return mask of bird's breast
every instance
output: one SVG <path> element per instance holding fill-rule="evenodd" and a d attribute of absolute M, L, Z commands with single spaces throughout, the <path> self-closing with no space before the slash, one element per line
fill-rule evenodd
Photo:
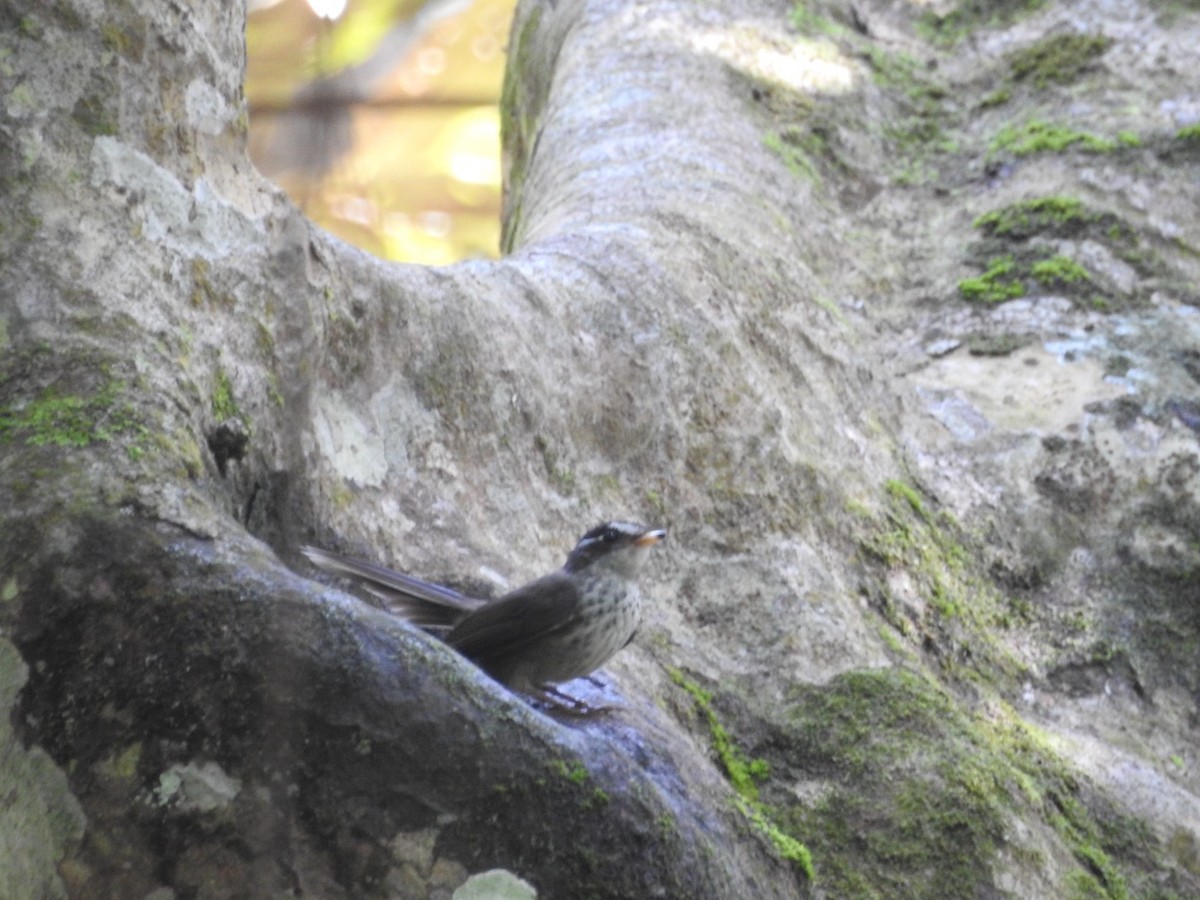
<path fill-rule="evenodd" d="M 642 608 L 641 596 L 636 586 L 625 579 L 614 577 L 595 577 L 581 584 L 577 613 L 570 625 L 560 630 L 542 645 L 535 661 L 531 661 L 528 674 L 533 683 L 549 682 L 559 683 L 589 674 L 601 666 L 629 641 L 640 624 Z"/>

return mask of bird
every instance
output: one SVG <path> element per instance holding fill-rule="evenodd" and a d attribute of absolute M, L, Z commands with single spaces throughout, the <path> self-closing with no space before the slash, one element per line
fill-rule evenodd
<path fill-rule="evenodd" d="M 642 619 L 642 599 L 636 578 L 649 549 L 666 539 L 666 530 L 626 521 L 609 521 L 591 528 L 578 541 L 560 569 L 536 579 L 494 600 L 484 600 L 381 566 L 311 546 L 300 548 L 305 557 L 321 570 L 351 577 L 400 617 L 438 637 L 500 683 L 517 692 L 579 713 L 595 712 L 587 704 L 558 689 L 558 685 L 593 673 L 633 639 Z"/>

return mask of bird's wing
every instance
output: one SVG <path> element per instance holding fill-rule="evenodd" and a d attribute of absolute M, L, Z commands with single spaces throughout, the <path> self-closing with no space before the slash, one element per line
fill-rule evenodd
<path fill-rule="evenodd" d="M 487 601 L 467 596 L 449 588 L 429 582 L 375 564 L 306 545 L 300 551 L 317 567 L 335 574 L 346 575 L 361 583 L 364 588 L 382 600 L 391 611 L 422 627 L 446 627 L 463 615 L 482 606 Z"/>
<path fill-rule="evenodd" d="M 538 579 L 482 607 L 461 620 L 446 637 L 447 643 L 485 669 L 491 671 L 491 662 L 509 657 L 512 651 L 541 639 L 571 624 L 579 614 L 580 598 L 576 584 L 565 572 L 559 571 Z"/>

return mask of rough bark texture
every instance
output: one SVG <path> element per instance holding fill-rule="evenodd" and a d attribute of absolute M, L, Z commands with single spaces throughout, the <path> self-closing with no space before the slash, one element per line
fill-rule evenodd
<path fill-rule="evenodd" d="M 796 8 L 737 0 L 702 5 L 598 0 L 522 3 L 512 33 L 505 113 L 507 258 L 435 270 L 385 265 L 319 234 L 250 169 L 243 152 L 241 13 L 225 3 L 57 2 L 32 9 L 0 1 L 0 656 L 0 896 L 240 896 L 448 896 L 470 873 L 507 867 L 548 897 L 1195 896 L 1200 890 L 1200 577 L 1199 361 L 1200 19 L 1194 4 L 971 4 L 934 14 L 882 3 Z M 308 578 L 294 547 L 313 540 L 472 590 L 498 590 L 556 566 L 582 529 L 614 514 L 669 525 L 673 541 L 648 578 L 652 620 L 590 696 L 623 702 L 623 711 L 580 723 L 548 719 L 437 644 L 357 599 Z"/>

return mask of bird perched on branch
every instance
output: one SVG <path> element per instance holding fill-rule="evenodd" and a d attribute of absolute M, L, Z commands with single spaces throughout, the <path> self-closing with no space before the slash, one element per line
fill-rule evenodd
<path fill-rule="evenodd" d="M 648 549 L 665 539 L 666 531 L 629 522 L 615 521 L 596 526 L 581 537 L 562 568 L 488 602 L 387 568 L 312 547 L 301 550 L 312 563 L 328 572 L 350 576 L 383 601 L 395 614 L 436 635 L 508 688 L 554 703 L 566 702 L 576 710 L 587 711 L 586 704 L 558 690 L 557 685 L 594 672 L 632 639 L 641 621 L 642 599 L 635 579 Z"/>

